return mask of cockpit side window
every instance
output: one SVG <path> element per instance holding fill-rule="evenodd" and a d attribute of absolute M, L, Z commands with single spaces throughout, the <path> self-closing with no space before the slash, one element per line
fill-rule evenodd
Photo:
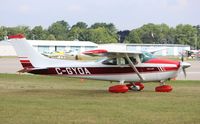
<path fill-rule="evenodd" d="M 112 59 L 108 59 L 102 62 L 103 64 L 108 65 L 117 65 L 117 59 L 115 58 L 110 58 Z"/>

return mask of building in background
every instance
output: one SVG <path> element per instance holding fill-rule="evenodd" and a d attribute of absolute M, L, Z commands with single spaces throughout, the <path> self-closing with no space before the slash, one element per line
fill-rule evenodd
<path fill-rule="evenodd" d="M 10 43 L 2 41 L 0 41 L 0 56 L 16 56 L 16 53 L 13 47 Z"/>
<path fill-rule="evenodd" d="M 183 52 L 187 50 L 188 51 L 190 50 L 190 46 L 189 45 L 173 44 L 122 44 L 118 43 L 120 44 L 103 44 L 99 45 L 99 48 L 104 49 L 114 50 L 118 50 L 121 51 L 119 50 L 135 51 L 145 51 L 158 50 L 160 51 L 155 52 L 155 55 L 160 56 L 178 56 Z"/>
<path fill-rule="evenodd" d="M 34 48 L 37 51 L 42 54 L 46 54 L 56 52 L 62 52 L 78 54 L 85 51 L 90 50 L 97 48 L 98 48 L 98 44 L 92 43 L 94 42 L 84 41 L 57 41 L 39 40 L 27 40 Z M 1 41 L 0 44 L 0 56 L 16 56 L 15 50 L 14 49 L 11 45 L 11 44 L 5 41 Z"/>
<path fill-rule="evenodd" d="M 31 40 L 27 40 L 34 48 L 37 51 L 42 54 L 46 54 L 54 52 L 64 52 L 68 53 L 70 52 L 76 54 L 78 54 L 85 51 L 95 49 L 100 49 L 117 50 L 122 51 L 120 50 L 137 51 L 143 51 L 150 50 L 163 49 L 155 53 L 155 55 L 162 56 L 179 56 L 182 52 L 186 50 L 188 51 L 190 50 L 190 46 L 189 45 L 171 44 L 124 44 L 120 43 L 108 44 L 96 44 L 92 42 L 88 41 L 57 41 Z M 16 54 L 13 48 L 9 43 L 5 41 L 1 41 L 0 44 L 0 56 L 16 56 Z"/>
<path fill-rule="evenodd" d="M 39 53 L 43 53 L 60 52 L 75 52 L 80 53 L 85 51 L 94 49 L 98 47 L 98 45 L 92 42 L 86 41 L 52 41 L 44 40 L 46 41 L 42 40 L 27 40 Z"/>

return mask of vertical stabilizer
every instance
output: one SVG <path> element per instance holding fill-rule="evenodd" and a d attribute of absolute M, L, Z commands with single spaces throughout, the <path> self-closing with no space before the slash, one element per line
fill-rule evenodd
<path fill-rule="evenodd" d="M 8 36 L 9 41 L 13 46 L 23 67 L 26 68 L 40 68 L 45 67 L 45 63 L 47 63 L 49 59 L 49 58 L 46 57 L 40 54 L 27 42 L 25 37 L 23 35 L 19 34 L 17 35 Z"/>

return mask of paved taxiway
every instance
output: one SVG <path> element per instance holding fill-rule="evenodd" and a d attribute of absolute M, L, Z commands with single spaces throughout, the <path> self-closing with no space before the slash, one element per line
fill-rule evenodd
<path fill-rule="evenodd" d="M 13 74 L 18 72 L 17 71 L 22 69 L 22 67 L 18 60 L 18 58 L 0 58 L 0 73 L 9 73 Z M 191 64 L 191 67 L 187 69 L 186 68 L 187 74 L 187 78 L 185 79 L 190 80 L 200 80 L 200 61 L 189 61 L 187 62 Z M 183 73 L 181 72 L 177 78 L 175 79 L 180 80 L 185 80 Z"/>

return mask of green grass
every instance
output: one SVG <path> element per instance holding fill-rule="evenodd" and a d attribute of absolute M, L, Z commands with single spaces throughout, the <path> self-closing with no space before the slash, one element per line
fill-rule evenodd
<path fill-rule="evenodd" d="M 198 124 L 200 121 L 200 81 L 179 81 L 167 82 L 175 88 L 171 93 L 158 93 L 154 92 L 154 88 L 159 84 L 155 83 L 146 83 L 144 91 L 138 92 L 130 92 L 119 94 L 110 93 L 106 90 L 109 86 L 114 85 L 104 81 L 95 81 L 85 80 L 82 82 L 78 79 L 62 77 L 34 76 L 36 75 L 22 75 L 0 74 L 0 124 L 123 124 L 121 123 L 128 124 L 181 124 Z"/>

